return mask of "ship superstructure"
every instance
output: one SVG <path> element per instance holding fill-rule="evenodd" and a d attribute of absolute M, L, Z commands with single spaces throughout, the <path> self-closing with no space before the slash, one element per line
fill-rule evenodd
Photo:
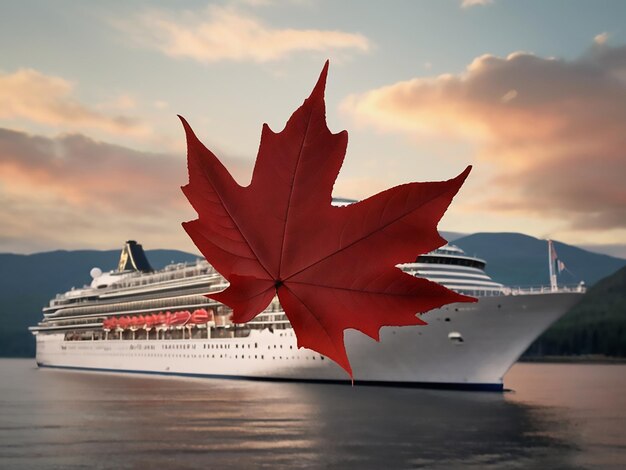
<path fill-rule="evenodd" d="M 156 271 L 152 269 L 140 245 L 130 240 L 124 245 L 117 270 L 105 273 L 94 267 L 91 285 L 57 295 L 43 311 L 44 319 L 31 329 L 37 340 L 37 362 L 41 366 L 113 371 L 157 373 L 234 378 L 344 382 L 348 380 L 343 370 L 333 362 L 310 350 L 298 349 L 294 332 L 277 299 L 263 312 L 247 324 L 233 324 L 230 309 L 204 296 L 227 287 L 225 279 L 205 260 L 171 265 Z M 536 337 L 580 298 L 583 289 L 512 290 L 492 280 L 485 272 L 485 262 L 452 245 L 447 245 L 400 267 L 409 273 L 432 280 L 461 293 L 478 297 L 480 302 L 473 304 L 453 304 L 422 315 L 428 326 L 382 328 L 380 343 L 352 330 L 346 331 L 345 342 L 357 383 L 393 384 L 474 389 L 502 389 L 504 374 Z"/>

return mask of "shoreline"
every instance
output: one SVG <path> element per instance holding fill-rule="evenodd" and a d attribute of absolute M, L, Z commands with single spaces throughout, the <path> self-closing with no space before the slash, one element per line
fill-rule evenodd
<path fill-rule="evenodd" d="M 580 355 L 578 356 L 542 356 L 522 357 L 516 362 L 523 363 L 561 363 L 584 364 L 626 364 L 626 357 L 617 357 L 598 355 Z"/>

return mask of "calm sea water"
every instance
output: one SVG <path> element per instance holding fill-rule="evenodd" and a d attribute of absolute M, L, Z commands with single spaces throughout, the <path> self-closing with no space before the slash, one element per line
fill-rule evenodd
<path fill-rule="evenodd" d="M 507 376 L 506 385 L 515 391 L 503 393 L 442 391 L 346 386 L 168 378 L 37 369 L 33 360 L 0 360 L 0 467 L 4 469 L 145 468 L 181 469 L 194 468 L 338 468 L 373 469 L 426 468 L 513 469 L 626 468 L 626 365 L 586 365 L 516 364 Z"/>

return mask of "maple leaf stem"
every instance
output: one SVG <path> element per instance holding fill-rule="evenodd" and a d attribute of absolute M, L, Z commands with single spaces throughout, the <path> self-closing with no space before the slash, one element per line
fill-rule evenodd
<path fill-rule="evenodd" d="M 296 293 L 286 285 L 283 287 L 290 292 L 288 293 L 295 298 L 309 313 L 314 320 L 318 323 L 330 341 L 330 344 L 337 355 L 325 353 L 348 373 L 353 381 L 353 373 L 347 355 L 343 341 L 340 343 L 344 350 L 339 350 L 333 340 L 333 336 L 325 325 L 320 319 Z M 298 332 L 296 330 L 296 335 L 298 338 L 298 347 L 301 344 L 298 336 Z M 285 313 L 289 319 L 289 314 L 286 310 Z M 312 349 L 319 352 L 317 349 Z"/>

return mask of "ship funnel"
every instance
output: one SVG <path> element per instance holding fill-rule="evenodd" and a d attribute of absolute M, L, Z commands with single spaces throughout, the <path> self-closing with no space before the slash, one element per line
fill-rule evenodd
<path fill-rule="evenodd" d="M 143 249 L 142 246 L 133 240 L 128 240 L 122 249 L 118 266 L 118 272 L 132 270 L 146 272 L 150 272 L 154 270 L 150 265 Z"/>

